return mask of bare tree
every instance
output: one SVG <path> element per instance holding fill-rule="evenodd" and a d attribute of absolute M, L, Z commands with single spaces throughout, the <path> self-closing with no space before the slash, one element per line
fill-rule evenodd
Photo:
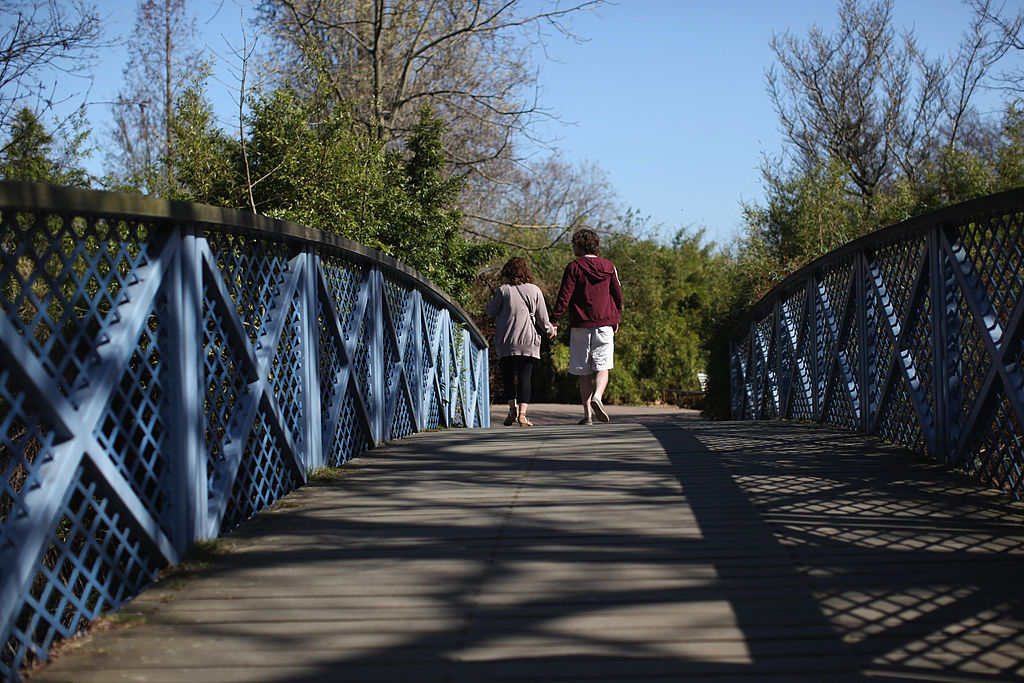
<path fill-rule="evenodd" d="M 995 72 L 996 67 L 1016 45 L 1020 45 L 1020 35 L 1024 21 L 1024 10 L 1018 12 L 1016 17 L 1005 19 L 999 16 L 1005 9 L 1005 2 L 998 3 L 993 0 L 965 0 L 965 4 L 972 10 L 972 18 L 962 37 L 957 51 L 952 54 L 943 75 L 942 108 L 946 118 L 944 133 L 946 148 L 951 150 L 958 146 L 983 147 L 988 141 L 988 131 L 981 121 L 973 104 L 982 91 L 999 85 L 1000 77 Z M 1003 82 L 1017 84 L 1021 74 L 1017 73 L 1016 79 Z"/>
<path fill-rule="evenodd" d="M 768 90 L 787 140 L 795 146 L 801 162 L 811 167 L 835 160 L 844 165 L 855 189 L 867 201 L 879 185 L 889 179 L 896 167 L 915 168 L 915 154 L 928 147 L 937 127 L 936 92 L 940 71 L 936 65 L 923 71 L 920 83 L 912 82 L 919 55 L 910 33 L 898 33 L 892 26 L 892 0 L 879 0 L 863 8 L 857 0 L 841 0 L 838 7 L 839 25 L 831 35 L 812 25 L 805 40 L 788 33 L 773 35 L 770 44 L 778 62 L 767 72 Z"/>
<path fill-rule="evenodd" d="M 332 106 L 343 102 L 372 134 L 390 143 L 406 138 L 415 123 L 420 105 L 427 102 L 445 123 L 444 150 L 453 171 L 467 180 L 460 198 L 467 234 L 532 249 L 552 242 L 537 235 L 538 231 L 510 226 L 554 226 L 552 236 L 557 237 L 585 212 L 576 210 L 592 200 L 591 194 L 612 195 L 605 184 L 585 188 L 583 173 L 553 159 L 541 164 L 527 162 L 524 150 L 548 142 L 537 137 L 538 121 L 558 119 L 540 103 L 537 71 L 532 61 L 549 36 L 561 35 L 580 40 L 572 31 L 572 18 L 576 13 L 598 9 L 603 0 L 263 0 L 259 12 L 275 43 L 273 64 L 281 81 Z M 560 183 L 568 183 L 577 194 L 559 208 L 544 211 L 536 204 L 527 212 L 513 206 L 516 197 L 556 192 Z"/>
<path fill-rule="evenodd" d="M 329 101 L 350 103 L 356 118 L 384 140 L 403 138 L 412 129 L 420 104 L 429 103 L 446 124 L 445 152 L 461 173 L 494 160 L 511 158 L 517 138 L 531 136 L 537 118 L 552 115 L 538 104 L 537 74 L 530 63 L 536 47 L 550 30 L 572 36 L 570 20 L 574 13 L 599 7 L 604 0 L 582 0 L 565 5 L 561 2 L 529 3 L 519 0 L 264 0 L 259 11 L 275 40 L 277 61 L 281 76 L 295 87 L 318 88 Z M 538 5 L 551 8 L 535 12 Z"/>
<path fill-rule="evenodd" d="M 101 40 L 101 22 L 95 6 L 82 0 L 61 3 L 56 0 L 1 0 L 0 5 L 0 24 L 4 27 L 0 36 L 0 127 L 7 127 L 15 112 L 27 107 L 40 117 L 53 112 L 58 105 L 80 96 L 84 92 L 69 92 L 57 86 L 59 80 L 66 83 L 66 75 L 80 75 L 88 67 Z M 0 155 L 7 149 L 0 146 Z"/>
<path fill-rule="evenodd" d="M 603 170 L 592 163 L 571 164 L 554 155 L 520 166 L 505 174 L 508 181 L 501 184 L 502 191 L 493 193 L 469 192 L 463 204 L 465 232 L 480 238 L 494 240 L 527 254 L 534 254 L 564 243 L 574 229 L 585 226 L 601 231 L 609 229 L 616 221 L 621 211 L 614 193 Z"/>
<path fill-rule="evenodd" d="M 155 194 L 174 185 L 174 147 L 173 126 L 175 98 L 195 74 L 203 69 L 201 54 L 194 46 L 197 33 L 194 19 L 187 14 L 185 0 L 140 0 L 133 34 L 129 42 L 129 61 L 124 70 L 124 85 L 113 108 L 115 151 L 108 156 L 109 167 L 118 175 Z"/>
<path fill-rule="evenodd" d="M 1011 3 L 1004 0 L 963 0 L 974 12 L 976 30 L 983 35 L 990 55 L 997 61 L 1009 53 L 1024 54 L 1024 10 L 1016 3 Z M 1024 68 L 1018 65 L 1014 68 L 1008 69 L 994 75 L 990 86 L 1006 90 L 1017 97 L 1024 95 Z"/>

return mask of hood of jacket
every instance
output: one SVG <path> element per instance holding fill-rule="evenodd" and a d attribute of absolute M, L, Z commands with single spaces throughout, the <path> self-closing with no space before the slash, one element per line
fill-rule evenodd
<path fill-rule="evenodd" d="M 615 268 L 611 261 L 600 257 L 592 256 L 585 256 L 575 259 L 590 284 L 598 284 L 609 279 L 615 275 Z"/>

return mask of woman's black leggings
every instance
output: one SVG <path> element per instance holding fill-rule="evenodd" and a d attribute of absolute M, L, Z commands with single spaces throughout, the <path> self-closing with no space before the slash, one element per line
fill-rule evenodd
<path fill-rule="evenodd" d="M 515 400 L 519 403 L 530 403 L 531 395 L 531 374 L 537 359 L 526 356 L 507 356 L 500 359 L 500 367 L 502 375 L 505 401 Z M 518 393 L 516 386 L 516 377 L 518 377 Z"/>

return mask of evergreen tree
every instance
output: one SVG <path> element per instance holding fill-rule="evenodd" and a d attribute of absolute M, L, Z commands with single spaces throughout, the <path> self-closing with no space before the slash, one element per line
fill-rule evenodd
<path fill-rule="evenodd" d="M 214 124 L 211 109 L 198 88 L 191 88 L 178 100 L 175 133 L 181 155 L 176 165 L 177 198 L 252 211 L 337 234 L 386 252 L 422 272 L 464 305 L 471 304 L 470 286 L 480 267 L 496 255 L 498 248 L 489 243 L 469 243 L 461 234 L 461 214 L 455 204 L 463 181 L 446 174 L 447 161 L 440 143 L 444 125 L 426 107 L 404 150 L 389 148 L 356 123 L 344 106 L 327 110 L 321 105 L 300 99 L 292 90 L 282 89 L 252 100 L 247 120 L 248 135 L 238 141 L 227 138 Z"/>
<path fill-rule="evenodd" d="M 88 136 L 88 131 L 82 128 L 83 124 L 80 118 L 74 136 L 60 147 L 36 114 L 28 108 L 21 108 L 9 123 L 9 134 L 0 163 L 0 178 L 7 180 L 38 182 L 85 187 L 89 185 L 89 174 L 80 166 L 81 148 Z"/>

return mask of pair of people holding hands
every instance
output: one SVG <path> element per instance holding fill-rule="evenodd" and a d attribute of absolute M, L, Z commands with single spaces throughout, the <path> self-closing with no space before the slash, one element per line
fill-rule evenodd
<path fill-rule="evenodd" d="M 557 335 L 557 321 L 568 312 L 570 328 L 569 373 L 578 376 L 583 415 L 578 424 L 591 425 L 595 417 L 602 422 L 610 421 L 601 399 L 608 382 L 608 372 L 613 366 L 614 338 L 621 317 L 622 301 L 621 286 L 614 263 L 598 255 L 600 244 L 596 232 L 583 228 L 573 234 L 572 245 L 576 258 L 566 266 L 550 317 L 542 292 L 533 282 L 528 264 L 521 257 L 513 257 L 502 267 L 501 276 L 504 281 L 486 307 L 487 314 L 496 319 L 494 342 L 500 365 L 504 396 L 510 407 L 504 425 L 534 426 L 527 416 L 531 395 L 531 374 L 540 357 L 541 330 L 550 338 Z"/>

